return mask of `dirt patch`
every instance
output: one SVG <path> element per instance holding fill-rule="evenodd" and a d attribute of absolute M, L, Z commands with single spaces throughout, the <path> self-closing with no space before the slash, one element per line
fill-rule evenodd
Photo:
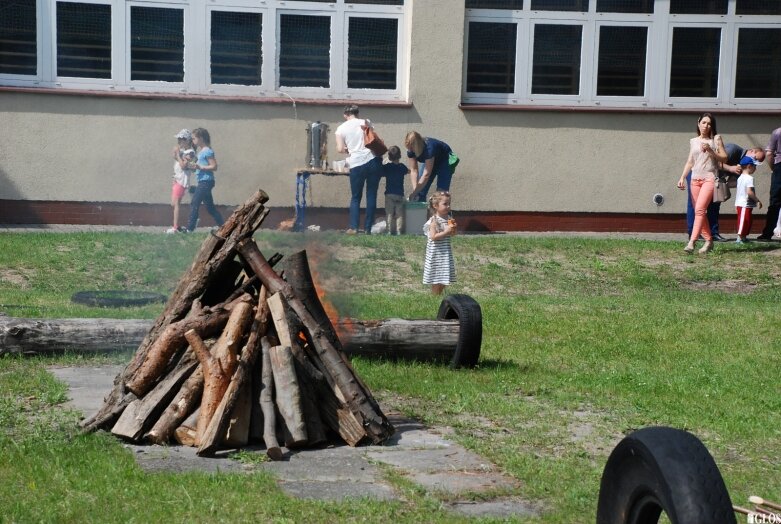
<path fill-rule="evenodd" d="M 750 283 L 742 280 L 732 279 L 727 279 L 727 280 L 704 282 L 689 282 L 685 283 L 685 287 L 695 290 L 702 291 L 717 291 L 736 294 L 749 294 L 758 290 L 760 286 L 754 283 Z"/>
<path fill-rule="evenodd" d="M 484 441 L 500 442 L 515 438 L 519 435 L 525 435 L 524 442 L 521 446 L 529 454 L 541 457 L 560 457 L 573 452 L 584 453 L 595 462 L 603 461 L 625 435 L 619 431 L 610 413 L 599 411 L 588 405 L 578 406 L 574 411 L 558 410 L 536 397 L 526 395 L 521 400 L 530 405 L 536 415 L 516 418 L 509 417 L 505 420 L 496 420 L 477 413 L 462 412 L 458 414 L 454 429 L 440 424 L 434 431 L 448 435 L 457 434 Z M 388 403 L 410 416 L 419 416 L 432 412 L 432 405 L 423 399 L 405 397 L 393 392 L 383 391 L 375 394 L 381 405 Z M 556 425 L 541 426 L 540 420 L 557 420 Z"/>
<path fill-rule="evenodd" d="M 0 269 L 0 281 L 8 283 L 17 286 L 22 289 L 28 289 L 30 286 L 30 278 L 20 270 L 8 269 Z"/>

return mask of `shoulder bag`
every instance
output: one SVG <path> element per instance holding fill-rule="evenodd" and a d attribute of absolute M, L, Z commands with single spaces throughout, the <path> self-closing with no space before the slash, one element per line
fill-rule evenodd
<path fill-rule="evenodd" d="M 382 156 L 386 153 L 388 149 L 381 138 L 376 133 L 370 123 L 367 120 L 367 124 L 361 126 L 364 132 L 364 146 L 368 149 L 376 156 Z"/>
<path fill-rule="evenodd" d="M 726 177 L 716 176 L 714 181 L 713 202 L 725 202 L 731 198 L 731 194 L 730 190 L 728 186 Z"/>

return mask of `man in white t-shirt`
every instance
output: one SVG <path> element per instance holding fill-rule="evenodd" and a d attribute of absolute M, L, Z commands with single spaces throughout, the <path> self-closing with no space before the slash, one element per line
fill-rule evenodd
<path fill-rule="evenodd" d="M 380 179 L 382 175 L 382 157 L 376 157 L 364 144 L 364 126 L 373 127 L 370 121 L 358 118 L 359 108 L 355 105 L 350 105 L 345 108 L 344 113 L 345 122 L 338 126 L 335 132 L 337 152 L 349 154 L 346 160 L 350 170 L 350 180 L 351 196 L 349 212 L 349 223 L 348 234 L 355 234 L 358 230 L 360 211 L 360 206 L 364 185 L 366 185 L 366 212 L 364 232 L 371 235 L 371 228 L 374 222 L 376 210 L 376 202 Z"/>

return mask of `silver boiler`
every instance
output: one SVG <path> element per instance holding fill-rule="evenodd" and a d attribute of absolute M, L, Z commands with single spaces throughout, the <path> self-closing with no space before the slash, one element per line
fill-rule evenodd
<path fill-rule="evenodd" d="M 306 163 L 309 168 L 327 168 L 327 139 L 329 126 L 319 121 L 307 123 L 307 144 Z"/>

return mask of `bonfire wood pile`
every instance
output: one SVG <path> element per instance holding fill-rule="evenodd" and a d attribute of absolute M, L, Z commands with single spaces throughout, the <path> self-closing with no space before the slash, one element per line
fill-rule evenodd
<path fill-rule="evenodd" d="M 236 448 L 262 439 L 271 458 L 281 459 L 280 441 L 287 447 L 313 446 L 325 441 L 330 431 L 352 446 L 364 442 L 379 443 L 391 436 L 394 430 L 366 386 L 355 373 L 343 351 L 337 335 L 316 293 L 305 251 L 285 258 L 280 275 L 274 268 L 281 255 L 266 259 L 251 237 L 269 212 L 264 206 L 269 197 L 260 190 L 234 212 L 227 222 L 204 242 L 190 269 L 183 275 L 163 311 L 145 337 L 128 366 L 115 378 L 114 386 L 98 413 L 81 424 L 88 430 L 104 429 L 133 442 L 147 441 L 162 444 L 174 439 L 184 445 L 197 446 L 199 455 L 211 455 L 221 447 Z"/>

